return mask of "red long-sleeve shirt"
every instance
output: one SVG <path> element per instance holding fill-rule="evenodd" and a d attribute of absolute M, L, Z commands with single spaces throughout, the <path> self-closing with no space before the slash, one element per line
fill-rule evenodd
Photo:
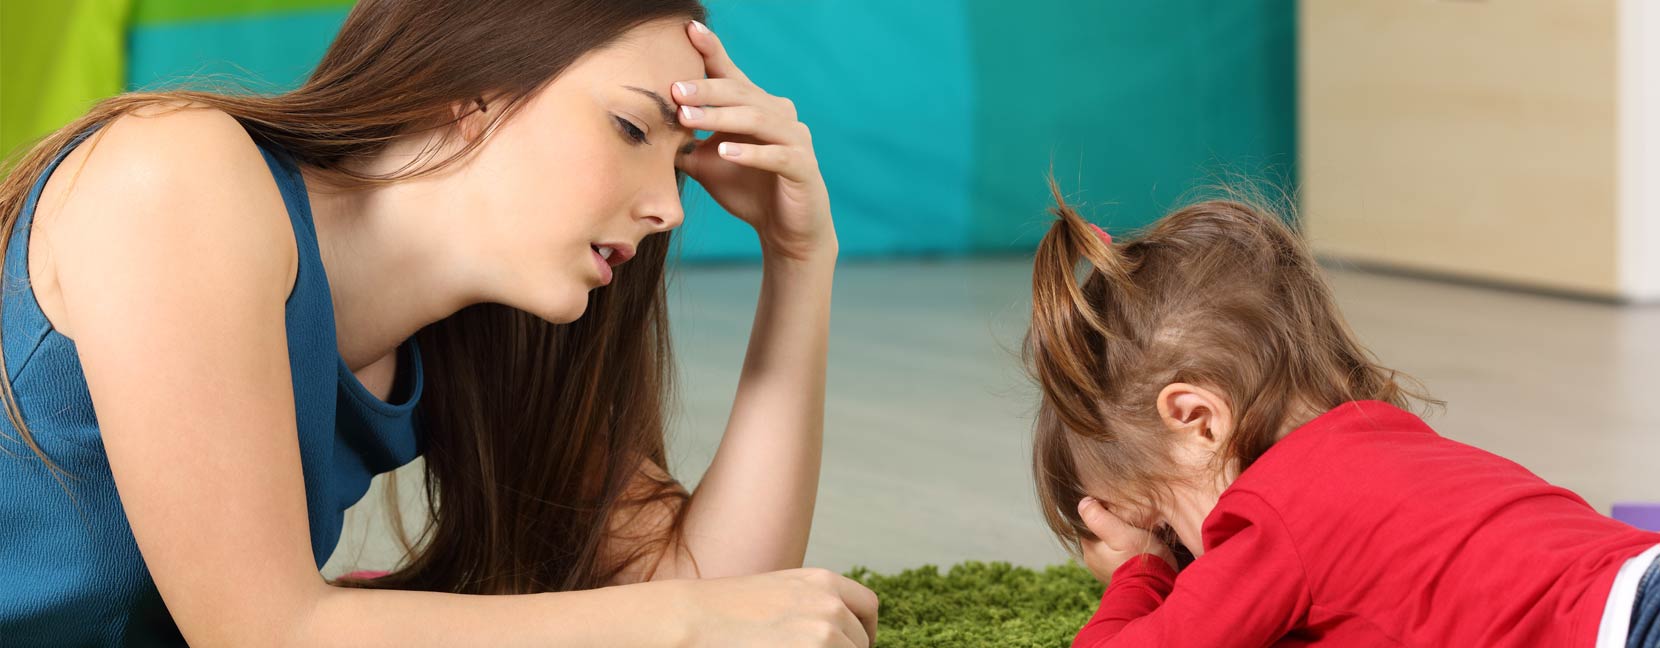
<path fill-rule="evenodd" d="M 1379 401 L 1345 403 L 1285 436 L 1225 490 L 1201 528 L 1205 553 L 1178 576 L 1164 561 L 1147 557 L 1130 561 L 1115 572 L 1098 611 L 1074 639 L 1074 648 L 1121 646 L 1437 646 L 1528 647 L 1593 646 L 1607 596 L 1620 564 L 1660 542 L 1660 537 L 1599 514 L 1573 492 L 1553 486 L 1510 460 L 1440 437 L 1416 416 Z"/>

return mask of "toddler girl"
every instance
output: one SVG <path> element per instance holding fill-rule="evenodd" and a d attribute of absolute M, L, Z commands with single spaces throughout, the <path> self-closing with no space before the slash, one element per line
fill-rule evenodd
<path fill-rule="evenodd" d="M 1073 646 L 1617 646 L 1660 647 L 1660 537 L 1601 515 L 1573 492 L 1553 486 L 1512 461 L 1439 436 L 1408 409 L 1429 402 L 1401 375 L 1378 364 L 1349 331 L 1313 259 L 1292 229 L 1270 212 L 1239 201 L 1200 202 L 1167 215 L 1133 238 L 1117 241 L 1079 217 L 1057 194 L 1056 220 L 1035 255 L 1033 317 L 1025 354 L 1043 395 L 1035 434 L 1034 469 L 1049 526 L 1108 585 L 1098 611 L 1076 637 Z M 1179 572 L 1176 549 L 1194 556 Z"/>

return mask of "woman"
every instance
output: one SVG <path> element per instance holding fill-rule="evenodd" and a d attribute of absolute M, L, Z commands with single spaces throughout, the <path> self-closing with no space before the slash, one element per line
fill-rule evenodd
<path fill-rule="evenodd" d="M 181 91 L 113 97 L 26 153 L 0 188 L 6 276 L 3 310 L 7 418 L 0 461 L 0 635 L 6 644 L 392 645 L 867 645 L 874 630 L 875 595 L 825 570 L 774 571 L 802 565 L 819 470 L 829 297 L 837 243 L 808 134 L 789 103 L 751 84 L 704 26 L 696 0 L 360 1 L 308 82 L 277 97 Z M 664 471 L 664 406 L 671 370 L 662 279 L 670 230 L 680 224 L 682 171 L 760 234 L 765 276 L 743 375 L 723 444 L 695 494 L 688 494 Z M 364 493 L 370 477 L 412 459 L 425 454 L 432 520 L 410 560 L 385 578 L 327 584 L 317 572 L 338 541 L 342 511 Z"/>

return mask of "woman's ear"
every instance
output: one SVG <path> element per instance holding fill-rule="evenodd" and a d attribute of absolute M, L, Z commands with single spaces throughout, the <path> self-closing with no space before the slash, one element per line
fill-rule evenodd
<path fill-rule="evenodd" d="M 490 112 L 492 107 L 488 98 L 480 96 L 469 100 L 453 102 L 451 106 L 453 124 L 464 143 L 474 141 L 483 135 L 491 118 Z"/>
<path fill-rule="evenodd" d="M 1227 402 L 1217 393 L 1209 389 L 1188 383 L 1171 383 L 1158 394 L 1156 406 L 1162 421 L 1168 430 L 1174 434 L 1177 445 L 1197 455 L 1211 456 L 1220 451 L 1223 444 L 1233 431 L 1233 416 Z"/>

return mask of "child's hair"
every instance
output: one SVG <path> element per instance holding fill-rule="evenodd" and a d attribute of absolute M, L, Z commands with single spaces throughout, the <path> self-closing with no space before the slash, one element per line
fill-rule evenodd
<path fill-rule="evenodd" d="M 1217 391 L 1233 410 L 1233 430 L 1218 457 L 1218 471 L 1231 464 L 1243 471 L 1275 442 L 1283 430 L 1350 400 L 1381 400 L 1405 408 L 1409 400 L 1433 401 L 1399 383 L 1411 379 L 1379 365 L 1356 340 L 1334 303 L 1317 264 L 1296 233 L 1278 215 L 1235 192 L 1229 199 L 1197 202 L 1170 213 L 1133 236 L 1106 241 L 1067 204 L 1052 178 L 1056 219 L 1037 249 L 1034 267 L 1032 318 L 1024 349 L 1026 363 L 1043 395 L 1035 429 L 1033 462 L 1036 482 L 1047 523 L 1063 544 L 1075 553 L 1080 539 L 1092 537 L 1076 513 L 1085 475 L 1108 488 L 1113 498 L 1154 510 L 1175 477 L 1171 456 L 1173 436 L 1161 422 L 1155 401 L 1164 386 L 1182 381 Z M 1089 262 L 1080 286 L 1079 260 Z"/>

